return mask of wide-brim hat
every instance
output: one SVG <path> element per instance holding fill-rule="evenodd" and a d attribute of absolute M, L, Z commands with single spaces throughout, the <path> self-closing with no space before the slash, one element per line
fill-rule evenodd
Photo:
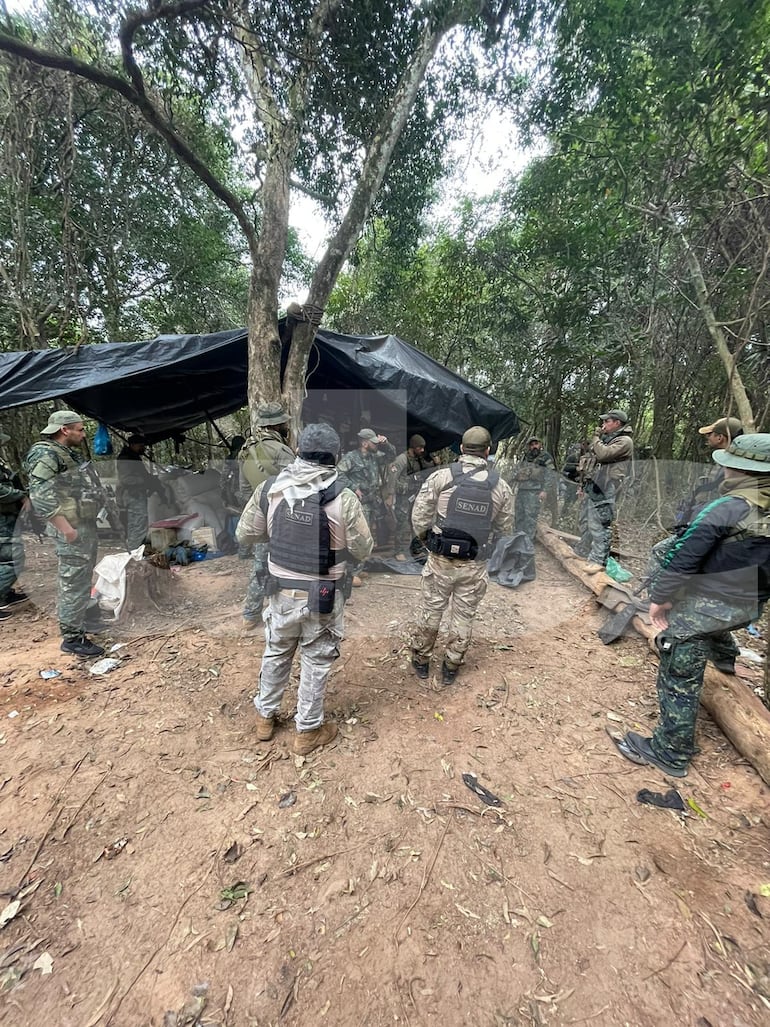
<path fill-rule="evenodd" d="M 271 403 L 263 406 L 258 409 L 258 414 L 256 423 L 258 427 L 266 427 L 288 423 L 290 417 L 279 403 Z"/>
<path fill-rule="evenodd" d="M 63 427 L 69 424 L 82 422 L 82 416 L 71 410 L 60 410 L 52 413 L 49 418 L 46 426 L 40 430 L 40 434 L 50 435 L 58 433 Z"/>
<path fill-rule="evenodd" d="M 734 439 L 726 450 L 715 450 L 712 454 L 712 459 L 720 465 L 757 474 L 770 474 L 770 434 L 763 433 L 742 435 Z"/>

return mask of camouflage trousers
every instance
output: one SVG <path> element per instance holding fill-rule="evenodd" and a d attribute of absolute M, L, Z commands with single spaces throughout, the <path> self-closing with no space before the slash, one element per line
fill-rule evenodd
<path fill-rule="evenodd" d="M 24 550 L 20 535 L 15 530 L 17 515 L 2 514 L 0 518 L 0 601 L 5 600 L 10 590 L 23 570 L 24 566 Z"/>
<path fill-rule="evenodd" d="M 579 552 L 587 550 L 587 561 L 605 566 L 609 557 L 612 540 L 612 525 L 615 515 L 615 486 L 609 482 L 603 491 L 591 483 L 585 486 L 581 510 L 581 518 L 583 529 L 581 540 L 575 548 Z"/>
<path fill-rule="evenodd" d="M 130 552 L 143 545 L 147 538 L 149 529 L 148 506 L 146 496 L 132 496 L 127 499 L 121 512 L 126 528 L 126 547 Z"/>
<path fill-rule="evenodd" d="M 406 495 L 396 495 L 394 503 L 395 529 L 394 538 L 394 555 L 403 554 L 409 555 L 413 534 L 411 518 L 413 499 Z"/>
<path fill-rule="evenodd" d="M 655 639 L 661 658 L 656 682 L 659 707 L 659 722 L 652 736 L 651 746 L 656 756 L 671 766 L 684 769 L 695 752 L 695 726 L 707 660 L 733 660 L 738 650 L 729 630 L 745 626 L 758 616 L 757 602 L 731 603 L 714 598 L 686 596 L 676 602 L 668 614 L 669 627 Z"/>
<path fill-rule="evenodd" d="M 267 566 L 268 552 L 268 543 L 258 543 L 253 546 L 254 558 L 252 572 L 247 589 L 245 603 L 243 609 L 243 617 L 248 620 L 258 621 L 261 617 L 265 599 L 265 583 L 264 572 Z"/>
<path fill-rule="evenodd" d="M 66 542 L 58 533 L 56 539 L 56 552 L 58 560 L 58 616 L 61 636 L 67 641 L 85 634 L 85 625 L 86 613 L 90 603 L 93 570 L 96 562 L 98 546 L 95 524 L 78 524 L 78 538 L 73 542 Z"/>
<path fill-rule="evenodd" d="M 426 660 L 430 659 L 444 611 L 452 600 L 445 656 L 445 662 L 452 668 L 460 665 L 471 642 L 473 621 L 478 607 L 487 590 L 488 584 L 486 561 L 467 561 L 451 560 L 431 553 L 423 570 L 421 582 L 421 598 L 411 639 L 411 647 L 418 655 Z"/>
<path fill-rule="evenodd" d="M 536 533 L 540 508 L 540 491 L 533 489 L 525 489 L 520 485 L 517 491 L 515 503 L 515 530 L 526 534 L 528 538 L 534 540 Z"/>
<path fill-rule="evenodd" d="M 343 637 L 344 617 L 344 597 L 338 589 L 333 610 L 329 615 L 310 613 L 307 607 L 307 593 L 297 591 L 292 595 L 282 591 L 271 597 L 264 618 L 266 643 L 261 667 L 259 693 L 253 701 L 260 716 L 272 718 L 278 713 L 285 690 L 289 682 L 293 659 L 298 647 L 300 652 L 300 674 L 295 721 L 297 731 L 309 731 L 318 728 L 324 721 L 324 701 L 327 681 L 334 662 L 339 656 L 339 647 Z"/>

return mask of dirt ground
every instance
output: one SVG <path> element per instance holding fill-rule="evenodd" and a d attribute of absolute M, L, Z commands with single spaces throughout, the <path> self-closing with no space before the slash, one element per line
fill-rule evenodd
<path fill-rule="evenodd" d="M 290 755 L 292 693 L 286 693 L 285 720 L 272 743 L 255 742 L 251 700 L 257 683 L 261 639 L 238 634 L 239 608 L 249 566 L 233 557 L 208 561 L 173 573 L 170 597 L 159 612 L 149 604 L 106 640 L 123 643 L 118 669 L 93 677 L 86 662 L 62 654 L 50 607 L 53 566 L 48 552 L 33 552 L 24 583 L 37 602 L 3 624 L 0 655 L 0 892 L 0 1023 L 14 1027 L 351 1025 L 670 1025 L 754 1027 L 770 1022 L 770 818 L 767 788 L 704 714 L 700 724 L 701 753 L 679 791 L 690 804 L 685 814 L 638 803 L 637 791 L 672 787 L 659 772 L 627 763 L 614 751 L 605 730 L 649 729 L 655 714 L 655 659 L 639 638 L 604 647 L 595 636 L 601 619 L 594 600 L 541 550 L 537 580 L 514 591 L 490 586 L 467 665 L 450 689 L 410 673 L 405 640 L 419 579 L 372 575 L 347 610 L 347 637 L 331 681 L 326 710 L 341 726 L 336 744 L 305 759 Z M 501 808 L 486 806 L 462 781 L 466 772 L 502 799 Z M 747 688 L 759 673 L 746 665 Z"/>

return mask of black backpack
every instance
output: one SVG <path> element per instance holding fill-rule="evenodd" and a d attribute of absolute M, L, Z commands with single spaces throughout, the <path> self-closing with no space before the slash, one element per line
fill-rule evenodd
<path fill-rule="evenodd" d="M 345 486 L 338 479 L 327 488 L 296 502 L 291 510 L 285 499 L 281 499 L 274 512 L 268 548 L 269 556 L 277 565 L 298 574 L 317 576 L 327 576 L 338 555 L 331 547 L 331 537 L 328 518 L 324 508 L 338 496 Z M 260 497 L 260 507 L 267 521 L 269 489 L 277 478 L 273 477 L 265 481 Z M 340 559 L 346 559 L 347 551 L 340 552 Z"/>

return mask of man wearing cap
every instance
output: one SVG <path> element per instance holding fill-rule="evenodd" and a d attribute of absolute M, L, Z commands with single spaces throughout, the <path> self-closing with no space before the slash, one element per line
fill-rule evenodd
<path fill-rule="evenodd" d="M 556 467 L 552 456 L 542 448 L 541 439 L 532 436 L 527 442 L 527 449 L 515 471 L 514 480 L 517 484 L 515 504 L 515 530 L 522 532 L 534 541 L 536 533 L 538 518 L 541 503 L 546 497 L 548 488 L 553 488 L 556 478 Z"/>
<path fill-rule="evenodd" d="M 327 680 L 343 637 L 344 584 L 348 559 L 363 560 L 371 553 L 373 542 L 359 499 L 341 482 L 336 469 L 340 446 L 339 436 L 331 426 L 318 423 L 307 425 L 300 435 L 297 458 L 276 476 L 259 485 L 242 514 L 236 533 L 238 541 L 268 542 L 269 604 L 265 613 L 266 643 L 260 673 L 259 692 L 254 701 L 257 712 L 257 739 L 267 742 L 272 736 L 283 695 L 289 681 L 294 654 L 299 647 L 301 669 L 297 696 L 296 731 L 292 744 L 293 753 L 303 756 L 332 741 L 338 733 L 334 722 L 324 723 L 324 700 Z"/>
<path fill-rule="evenodd" d="M 588 549 L 585 569 L 589 574 L 604 571 L 610 552 L 616 497 L 626 475 L 629 464 L 633 456 L 632 430 L 625 410 L 614 409 L 600 415 L 600 424 L 588 444 L 587 451 L 580 459 L 578 473 L 583 495 L 581 514 L 584 520 L 583 536 L 576 547 L 578 551 Z"/>
<path fill-rule="evenodd" d="M 721 467 L 714 467 L 710 473 L 701 478 L 689 494 L 682 500 L 676 513 L 675 530 L 678 533 L 686 529 L 696 508 L 717 496 L 725 475 Z M 723 417 L 711 424 L 698 429 L 699 434 L 703 437 L 710 456 L 716 450 L 727 450 L 733 439 L 743 435 L 743 427 L 741 421 L 733 417 Z"/>
<path fill-rule="evenodd" d="M 143 460 L 149 441 L 142 435 L 135 434 L 128 437 L 116 461 L 117 485 L 116 498 L 126 529 L 126 548 L 132 551 L 145 543 L 148 534 L 149 522 L 147 501 L 149 496 L 154 493 L 165 499 L 166 491 L 158 478 L 150 473 Z"/>
<path fill-rule="evenodd" d="M 279 403 L 270 403 L 259 408 L 255 429 L 240 452 L 240 492 L 244 503 L 249 500 L 257 487 L 270 477 L 277 474 L 294 460 L 295 454 L 289 446 L 290 428 L 288 415 Z M 243 610 L 243 630 L 253 631 L 260 623 L 265 597 L 265 587 L 267 579 L 267 544 L 254 545 L 254 561 Z"/>
<path fill-rule="evenodd" d="M 7 619 L 11 616 L 10 611 L 12 607 L 25 603 L 29 597 L 23 592 L 13 588 L 24 567 L 24 551 L 19 534 L 16 530 L 16 523 L 21 511 L 28 508 L 29 502 L 26 491 L 22 488 L 18 476 L 6 465 L 4 460 L 0 460 L 0 621 Z M 0 447 L 11 440 L 9 435 L 0 430 Z"/>
<path fill-rule="evenodd" d="M 28 478 L 30 500 L 35 512 L 47 522 L 46 533 L 55 538 L 58 563 L 58 616 L 62 638 L 61 651 L 83 657 L 103 656 L 104 650 L 85 635 L 93 569 L 96 561 L 98 544 L 96 522 L 99 505 L 90 481 L 81 469 L 82 462 L 76 452 L 84 441 L 85 429 L 80 415 L 71 410 L 59 410 L 50 415 L 47 425 L 40 431 L 44 438 L 34 444 L 26 455 L 24 466 Z"/>
<path fill-rule="evenodd" d="M 428 678 L 429 665 L 443 613 L 451 598 L 452 608 L 442 667 L 442 684 L 449 685 L 454 681 L 471 641 L 473 619 L 488 586 L 487 560 L 495 538 L 511 534 L 513 519 L 513 499 L 511 489 L 487 463 L 492 438 L 486 428 L 474 425 L 462 437 L 460 461 L 432 473 L 422 486 L 414 503 L 412 525 L 415 535 L 425 541 L 429 554 L 421 579 L 421 598 L 411 639 L 412 665 L 419 678 Z"/>
<path fill-rule="evenodd" d="M 409 437 L 407 450 L 397 456 L 388 469 L 386 503 L 392 497 L 395 520 L 394 545 L 394 555 L 397 560 L 404 561 L 408 558 L 412 539 L 411 512 L 413 503 L 423 479 L 425 470 L 435 466 L 435 461 L 426 457 L 426 441 L 423 436 L 416 434 Z"/>
<path fill-rule="evenodd" d="M 388 441 L 387 437 L 377 433 L 370 428 L 362 428 L 357 435 L 358 447 L 346 453 L 339 462 L 339 474 L 345 485 L 353 491 L 361 503 L 373 537 L 377 541 L 377 519 L 383 504 L 382 493 L 382 473 L 387 463 L 392 462 L 396 454 L 395 448 Z M 353 584 L 360 585 L 361 581 L 358 574 L 357 566 Z"/>
<path fill-rule="evenodd" d="M 617 745 L 622 755 L 634 763 L 654 765 L 673 777 L 685 777 L 690 759 L 695 753 L 695 727 L 706 662 L 716 657 L 729 640 L 729 630 L 743 627 L 759 617 L 770 594 L 770 434 L 754 434 L 735 437 L 727 449 L 715 449 L 711 458 L 725 470 L 722 495 L 702 508 L 682 536 L 674 540 L 650 586 L 650 617 L 659 632 L 655 640 L 661 657 L 657 680 L 659 723 L 650 738 L 629 731 Z"/>

